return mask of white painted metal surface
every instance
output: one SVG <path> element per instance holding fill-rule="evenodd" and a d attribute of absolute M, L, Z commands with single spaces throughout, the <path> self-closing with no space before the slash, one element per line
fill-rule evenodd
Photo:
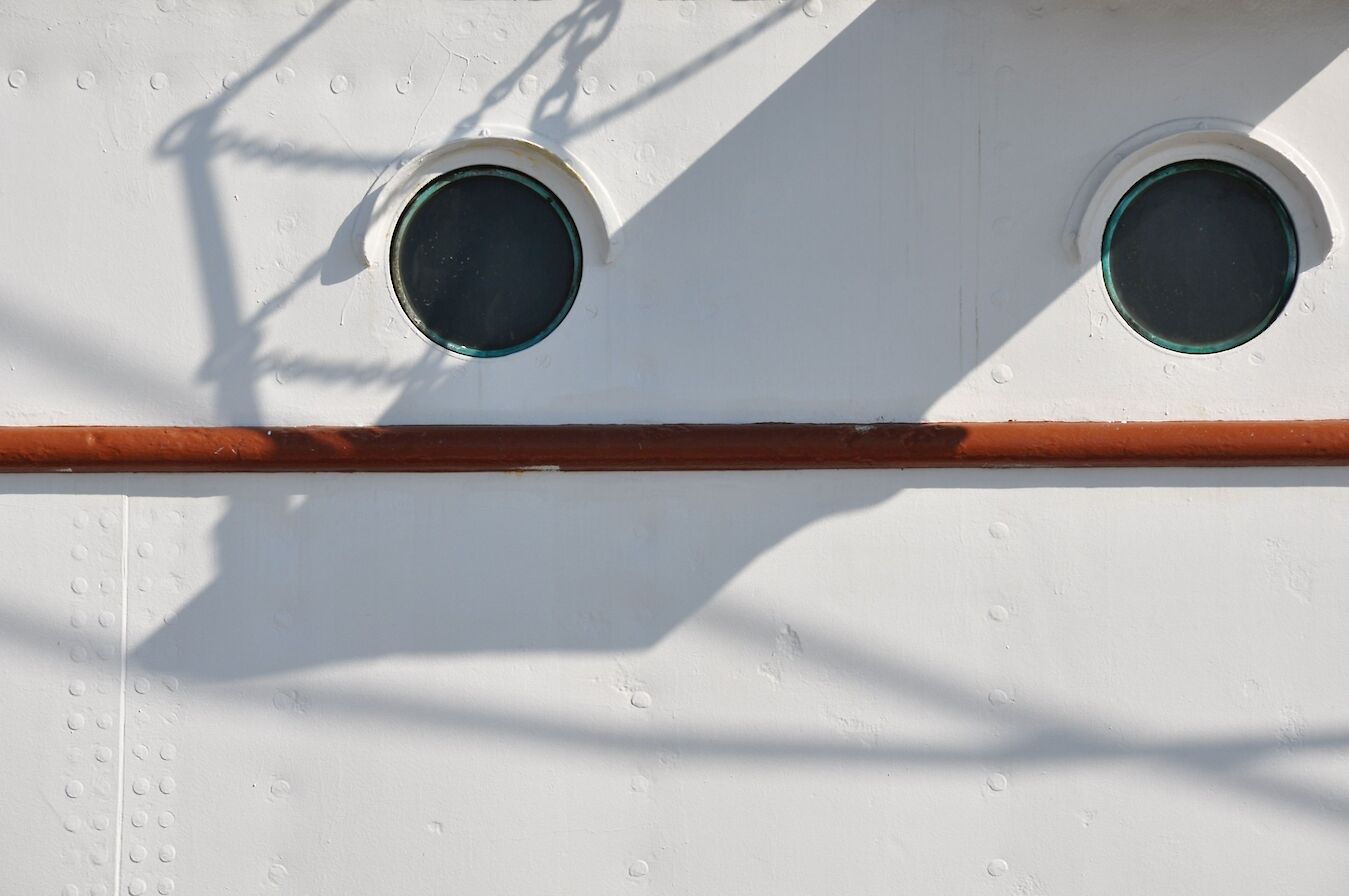
<path fill-rule="evenodd" d="M 120 828 L 122 891 L 174 885 L 177 892 L 333 892 L 451 888 L 474 892 L 880 892 L 1321 893 L 1334 890 L 1349 864 L 1349 725 L 1343 645 L 1348 637 L 1345 472 L 1134 471 L 1113 473 L 564 474 L 11 480 L 3 517 L 5 553 L 6 811 L 0 821 L 8 889 L 29 894 L 113 884 Z M 118 716 L 119 634 L 126 623 L 125 714 Z"/>
<path fill-rule="evenodd" d="M 694 2 L 132 2 L 0 1 L 0 423 L 361 423 L 951 419 L 1277 418 L 1343 416 L 1349 394 L 1345 284 L 1330 231 L 1349 189 L 1343 117 L 1349 13 L 1339 2 Z M 1349 866 L 1349 742 L 1344 471 L 1133 472 L 4 478 L 0 485 L 0 655 L 6 724 L 0 728 L 0 891 L 19 893 L 671 892 L 1334 893 Z M 1209 358 L 1173 355 L 1133 335 L 1063 237 L 1084 184 L 1132 135 L 1180 118 L 1244 122 L 1294 152 L 1324 215 L 1328 257 L 1312 259 L 1283 318 L 1249 345 Z M 468 361 L 426 345 L 357 251 L 376 187 L 419 152 L 493 128 L 533 134 L 578 160 L 612 203 L 614 260 L 591 254 L 575 310 L 544 343 L 510 358 Z"/>
<path fill-rule="evenodd" d="M 1090 258 L 1078 262 L 1060 243 L 1076 196 L 1096 168 L 1133 135 L 1179 118 L 1244 122 L 1291 148 L 1332 198 L 1346 194 L 1345 131 L 1338 119 L 1349 29 L 1342 3 L 1314 0 L 1233 9 L 1228 2 L 819 2 L 347 3 L 251 6 L 230 2 L 98 4 L 7 0 L 0 43 L 4 215 L 0 217 L 3 419 L 11 423 L 273 423 L 1232 418 L 1339 416 L 1346 405 L 1344 273 L 1331 259 L 1304 271 L 1288 312 L 1259 339 L 1226 356 L 1180 358 L 1138 339 L 1111 309 Z M 403 157 L 494 126 L 534 133 L 582 162 L 612 201 L 622 249 L 615 264 L 588 264 L 575 312 L 535 350 L 483 364 L 450 356 L 421 340 L 353 247 L 363 200 Z"/>

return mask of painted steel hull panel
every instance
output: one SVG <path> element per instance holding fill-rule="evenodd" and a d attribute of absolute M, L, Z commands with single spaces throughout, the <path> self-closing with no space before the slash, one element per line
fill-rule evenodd
<path fill-rule="evenodd" d="M 1319 892 L 1345 871 L 1349 718 L 1343 706 L 1349 614 L 1337 594 L 1346 576 L 1344 474 L 1338 471 L 929 472 L 748 474 L 8 478 L 1 517 L 7 549 L 3 670 L 12 697 L 0 747 L 13 794 L 4 842 L 37 844 L 31 855 L 8 852 L 5 871 L 29 893 L 111 883 L 114 864 L 125 888 L 305 892 L 445 886 L 483 892 L 652 890 L 663 892 L 893 891 Z M 79 664 L 70 653 L 89 634 L 91 653 Z"/>

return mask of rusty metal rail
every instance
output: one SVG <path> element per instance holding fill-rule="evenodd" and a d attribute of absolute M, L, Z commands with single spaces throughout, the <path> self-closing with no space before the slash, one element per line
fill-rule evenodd
<path fill-rule="evenodd" d="M 587 471 L 652 471 L 904 468 L 1322 466 L 1349 465 L 1349 420 L 1308 421 L 1042 422 L 836 424 L 726 424 L 323 427 L 0 427 L 0 473 L 66 472 L 470 472 L 540 470 Z"/>

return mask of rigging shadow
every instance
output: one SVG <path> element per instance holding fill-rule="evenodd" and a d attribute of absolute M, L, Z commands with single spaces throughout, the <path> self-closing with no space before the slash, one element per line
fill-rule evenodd
<path fill-rule="evenodd" d="M 1118 140 L 1162 120 L 1200 114 L 1259 123 L 1341 52 L 1349 39 L 1345 11 L 1309 0 L 1264 13 L 1273 27 L 1224 27 L 1228 3 L 1192 4 L 1179 19 L 1162 1 L 1124 4 L 1118 14 L 1053 3 L 1044 17 L 994 7 L 975 13 L 944 2 L 875 3 L 626 222 L 622 260 L 599 278 L 619 342 L 586 346 L 593 361 L 575 367 L 577 397 L 614 391 L 609 369 L 632 371 L 620 399 L 677 421 L 704 416 L 699 397 L 714 394 L 743 419 L 917 419 L 1075 283 L 1083 271 L 1058 246 L 1063 214 L 1082 178 Z M 119 480 L 135 497 L 225 497 L 199 503 L 214 561 L 184 607 L 133 650 L 127 666 L 240 688 L 243 680 L 386 656 L 643 651 L 694 618 L 771 642 L 773 619 L 728 620 L 726 606 L 706 607 L 763 554 L 824 519 L 889 501 L 905 487 L 997 489 L 1015 474 L 885 474 L 857 475 L 313 477 L 294 501 L 269 477 L 213 478 L 188 489 L 171 479 Z M 223 93 L 166 132 L 159 152 L 179 165 L 191 212 L 202 298 L 208 307 L 214 347 L 200 375 L 214 386 L 217 410 L 240 423 L 263 419 L 257 380 L 271 374 L 260 332 L 302 288 L 326 289 L 357 275 L 348 240 L 338 238 L 257 316 L 244 317 L 240 273 L 256 260 L 240 257 L 226 223 L 224 156 L 243 156 L 277 170 L 372 168 L 397 158 L 312 144 L 288 153 L 224 126 L 225 108 L 348 5 L 334 0 Z M 1146 758 L 1343 820 L 1349 803 L 1334 794 L 1261 779 L 1245 765 L 1287 744 L 1263 734 L 1173 742 L 1121 740 L 1087 718 L 1023 712 L 1019 739 L 999 747 L 896 742 L 879 751 L 697 730 L 678 746 L 717 755 L 933 764 Z M 588 119 L 576 111 L 584 64 L 619 22 L 619 0 L 588 0 L 569 12 L 454 130 L 478 122 L 536 57 L 562 47 L 562 74 L 542 92 L 533 123 L 561 144 L 614 119 L 614 110 Z M 599 729 L 354 691 L 321 695 L 336 710 L 375 721 L 401 718 L 608 750 L 651 749 L 653 742 Z M 436 419 L 472 388 L 428 354 L 410 367 L 351 366 L 294 358 L 290 371 L 355 385 L 374 377 L 396 382 L 401 390 L 383 422 Z M 880 660 L 843 643 L 833 661 L 879 691 L 902 693 L 984 720 L 984 696 L 898 656 Z M 684 80 L 800 9 L 785 3 L 671 78 Z M 1054 479 L 1084 486 L 1139 483 L 1137 475 L 1081 474 Z M 915 567 L 930 562 L 920 550 L 898 543 L 888 562 Z M 1168 485 L 1232 483 L 1231 478 L 1205 473 L 1167 475 Z M 1344 731 L 1310 738 L 1306 750 L 1342 750 Z M 1100 86 L 1114 78 L 1131 88 L 1100 103 Z M 1262 472 L 1245 481 L 1291 485 L 1291 474 Z M 1113 22 L 1109 48 L 1087 36 Z M 668 79 L 643 95 L 650 100 L 673 88 Z"/>
<path fill-rule="evenodd" d="M 1177 20 L 1162 2 L 1125 5 L 1108 54 L 1084 36 L 1113 14 L 1063 7 L 1039 19 L 1008 9 L 969 15 L 939 3 L 873 4 L 625 224 L 623 257 L 603 277 L 615 331 L 635 337 L 607 344 L 577 376 L 580 396 L 611 368 L 635 371 L 629 401 L 678 421 L 700 417 L 699 396 L 714 395 L 749 419 L 820 419 L 821 410 L 852 420 L 883 404 L 885 419 L 915 419 L 1076 282 L 1083 269 L 1057 243 L 1063 214 L 1086 171 L 1123 136 L 1161 120 L 1199 112 L 1258 123 L 1339 54 L 1349 40 L 1349 13 L 1330 4 L 1303 0 L 1298 17 L 1283 9 L 1272 32 L 1244 26 L 1208 33 L 1227 7 L 1214 1 Z M 564 502 L 557 493 L 575 488 L 545 477 L 456 479 L 440 505 L 403 486 L 383 492 L 324 485 L 296 510 L 253 481 L 226 484 L 231 509 L 214 527 L 220 574 L 132 658 L 141 664 L 199 678 L 228 679 L 393 653 L 633 649 L 654 644 L 705 604 L 754 559 L 816 520 L 888 500 L 904 480 L 897 474 L 859 477 L 737 501 L 734 477 L 685 507 L 671 502 L 669 481 L 640 486 L 630 478 L 589 478 Z M 217 104 L 183 120 L 163 145 L 181 158 L 194 212 L 204 289 L 217 331 L 217 350 L 206 369 L 226 408 L 248 420 L 258 415 L 258 319 L 239 319 L 232 255 L 216 198 Z M 544 43 L 566 47 L 564 73 L 542 96 L 537 124 L 560 142 L 592 126 L 572 109 L 586 58 L 616 26 L 616 3 L 588 0 L 547 33 Z M 436 419 L 471 387 L 428 354 L 404 369 L 348 369 L 314 360 L 313 373 L 339 381 L 389 376 L 401 387 L 383 422 Z M 1153 60 L 1116 103 L 1096 103 L 1100 83 Z M 258 65 L 263 72 L 342 7 L 338 0 Z M 340 239 L 304 275 L 344 269 L 348 243 Z M 294 607 L 305 637 L 278 635 L 270 622 L 281 607 Z M 1185 83 L 1209 91 L 1200 109 L 1162 62 L 1186 62 Z M 1004 269 L 1015 271 L 1017 289 L 999 304 L 986 295 Z M 478 121 L 522 69 L 516 66 L 466 121 Z M 1092 66 L 1098 77 L 1073 83 L 1055 75 Z M 1275 60 L 1257 80 L 1242 76 L 1254 59 Z M 194 645 L 170 662 L 161 647 L 169 642 Z M 350 606 L 333 616 L 332 601 L 342 593 Z"/>

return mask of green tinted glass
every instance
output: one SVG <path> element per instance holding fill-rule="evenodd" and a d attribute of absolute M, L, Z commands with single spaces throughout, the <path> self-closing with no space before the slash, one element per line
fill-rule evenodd
<path fill-rule="evenodd" d="M 391 250 L 392 279 L 399 301 L 414 324 L 433 341 L 455 352 L 478 357 L 499 356 L 519 351 L 540 341 L 561 323 L 574 301 L 581 279 L 582 251 L 574 221 L 560 201 L 544 184 L 520 172 L 499 167 L 479 166 L 448 172 L 419 190 L 397 222 Z"/>
<path fill-rule="evenodd" d="M 1118 311 L 1133 328 L 1154 343 L 1179 352 L 1208 353 L 1229 349 L 1252 339 L 1268 327 L 1288 303 L 1298 272 L 1298 248 L 1294 226 L 1282 201 L 1263 181 L 1234 165 L 1196 159 L 1158 170 L 1131 187 L 1109 218 L 1103 241 L 1102 266 L 1106 287 Z"/>

